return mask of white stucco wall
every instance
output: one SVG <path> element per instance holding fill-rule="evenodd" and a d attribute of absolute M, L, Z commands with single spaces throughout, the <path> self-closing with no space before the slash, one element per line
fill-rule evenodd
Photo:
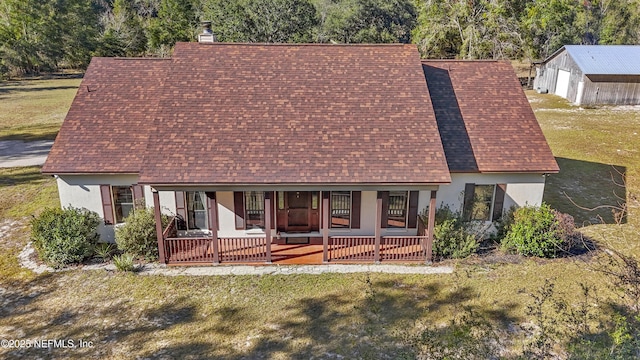
<path fill-rule="evenodd" d="M 466 183 L 473 183 L 477 185 L 507 184 L 503 208 L 506 210 L 514 206 L 521 206 L 528 205 L 537 206 L 542 203 L 544 189 L 545 179 L 542 174 L 513 174 L 509 173 L 489 174 L 471 174 L 455 173 L 451 174 L 452 182 L 450 185 L 440 186 L 436 197 L 437 208 L 447 204 L 454 211 L 462 211 L 463 201 L 463 195 Z M 428 206 L 428 198 L 421 193 L 419 207 L 420 211 Z"/>
<path fill-rule="evenodd" d="M 137 175 L 64 175 L 57 178 L 57 182 L 60 200 L 62 207 L 68 207 L 85 208 L 96 213 L 102 218 L 104 217 L 100 190 L 100 184 L 108 184 L 118 186 L 127 186 L 137 183 Z M 97 229 L 102 241 L 114 242 L 114 225 L 104 225 L 102 222 Z"/>
<path fill-rule="evenodd" d="M 437 192 L 437 207 L 448 205 L 453 211 L 462 211 L 465 183 L 486 184 L 507 184 L 504 205 L 505 210 L 513 206 L 540 205 L 542 201 L 545 178 L 540 174 L 451 174 L 452 181 L 450 185 L 440 186 Z M 61 204 L 65 207 L 70 206 L 89 209 L 103 216 L 100 188 L 101 183 L 120 186 L 136 184 L 138 180 L 136 175 L 64 175 L 57 178 Z M 219 237 L 243 237 L 264 235 L 264 231 L 259 229 L 245 230 L 235 230 L 234 198 L 232 191 L 217 191 L 217 197 L 220 226 Z M 361 229 L 330 229 L 330 236 L 370 236 L 375 233 L 377 191 L 361 191 Z M 163 214 L 174 215 L 176 211 L 175 195 L 174 191 L 160 191 L 160 203 Z M 101 225 L 99 231 L 103 241 L 114 241 L 114 225 Z M 382 229 L 382 235 L 392 236 L 397 235 L 415 235 L 415 229 Z M 430 198 L 430 191 L 420 191 L 418 211 L 422 212 L 427 208 Z M 153 198 L 150 186 L 144 186 L 146 207 L 153 207 Z M 272 236 L 277 235 L 274 229 Z"/>

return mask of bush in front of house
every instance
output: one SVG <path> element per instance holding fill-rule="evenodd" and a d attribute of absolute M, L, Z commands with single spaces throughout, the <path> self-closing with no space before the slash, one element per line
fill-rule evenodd
<path fill-rule="evenodd" d="M 124 219 L 124 224 L 117 226 L 115 230 L 115 238 L 118 249 L 136 257 L 143 257 L 149 261 L 154 261 L 158 259 L 158 249 L 156 233 L 155 217 L 152 209 L 146 208 L 138 208 Z M 168 217 L 162 216 L 162 227 L 165 228 L 168 223 Z"/>
<path fill-rule="evenodd" d="M 433 256 L 440 259 L 451 258 L 465 258 L 476 252 L 477 252 L 481 238 L 474 228 L 475 224 L 464 221 L 460 213 L 453 212 L 449 207 L 442 207 L 436 210 L 434 233 Z"/>
<path fill-rule="evenodd" d="M 564 252 L 568 252 L 575 246 L 576 240 L 575 226 L 571 216 L 552 209 L 545 203 L 538 207 L 527 206 L 516 209 L 512 214 L 512 218 L 503 224 L 505 235 L 501 243 L 503 249 L 527 256 L 533 256 L 553 258 Z"/>
<path fill-rule="evenodd" d="M 114 264 L 117 270 L 123 272 L 135 272 L 136 268 L 134 261 L 134 256 L 125 252 L 124 254 L 114 256 L 113 259 Z"/>
<path fill-rule="evenodd" d="M 53 267 L 58 268 L 74 263 L 79 263 L 92 255 L 99 236 L 96 231 L 100 222 L 99 214 L 88 210 L 69 207 L 65 209 L 55 208 L 46 208 L 38 217 L 31 219 L 31 236 L 34 246 L 41 259 Z"/>

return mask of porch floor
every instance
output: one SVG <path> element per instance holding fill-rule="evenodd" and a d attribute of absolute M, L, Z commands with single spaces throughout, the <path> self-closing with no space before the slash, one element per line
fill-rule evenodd
<path fill-rule="evenodd" d="M 272 264 L 289 265 L 318 265 L 323 264 L 323 245 L 299 244 L 271 244 L 272 260 Z M 210 265 L 213 263 L 209 261 L 171 262 L 170 260 L 168 264 L 170 266 L 199 265 Z M 218 265 L 250 265 L 257 266 L 270 264 L 263 262 L 223 262 Z M 396 261 L 385 260 L 384 264 L 424 264 L 424 261 L 412 261 L 410 260 Z M 331 263 L 354 264 L 362 263 L 369 264 L 372 262 L 357 261 L 331 260 Z"/>

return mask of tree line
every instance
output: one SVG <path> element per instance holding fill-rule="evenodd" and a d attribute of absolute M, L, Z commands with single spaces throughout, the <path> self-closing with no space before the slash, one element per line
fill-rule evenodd
<path fill-rule="evenodd" d="M 218 41 L 231 42 L 304 43 L 416 43 L 422 56 L 430 58 L 497 59 L 525 59 L 531 61 L 543 59 L 565 44 L 640 44 L 640 0 L 0 0 L 0 74 L 25 74 L 56 70 L 60 68 L 85 68 L 92 56 L 168 56 L 176 41 L 194 41 L 200 31 L 200 20 L 211 20 Z"/>

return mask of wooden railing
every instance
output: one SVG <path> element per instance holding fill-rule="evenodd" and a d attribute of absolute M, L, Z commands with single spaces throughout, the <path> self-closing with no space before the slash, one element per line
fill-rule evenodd
<path fill-rule="evenodd" d="M 425 257 L 426 261 L 432 261 L 432 252 L 433 240 L 429 240 L 429 233 L 427 225 L 423 221 L 422 217 L 419 216 L 417 220 L 417 235 L 424 237 L 422 243 L 422 247 L 425 253 Z"/>
<path fill-rule="evenodd" d="M 252 237 L 250 238 L 222 238 L 218 239 L 219 245 L 220 262 L 267 262 L 266 249 L 266 237 Z"/>
<path fill-rule="evenodd" d="M 176 223 L 177 217 L 175 216 L 173 217 L 172 217 L 169 223 L 163 232 L 163 237 L 164 239 L 171 238 L 176 238 L 177 236 L 177 228 Z"/>
<path fill-rule="evenodd" d="M 213 242 L 213 238 L 204 237 L 200 238 L 165 238 L 166 256 L 169 263 L 209 263 L 214 261 L 213 254 L 211 248 Z"/>
<path fill-rule="evenodd" d="M 380 261 L 425 261 L 426 251 L 423 245 L 427 237 L 423 236 L 386 236 L 381 239 L 380 256 Z"/>
<path fill-rule="evenodd" d="M 329 261 L 333 260 L 348 261 L 375 261 L 374 257 L 375 247 L 375 236 L 354 236 L 352 237 L 331 237 L 329 241 L 328 255 Z"/>

